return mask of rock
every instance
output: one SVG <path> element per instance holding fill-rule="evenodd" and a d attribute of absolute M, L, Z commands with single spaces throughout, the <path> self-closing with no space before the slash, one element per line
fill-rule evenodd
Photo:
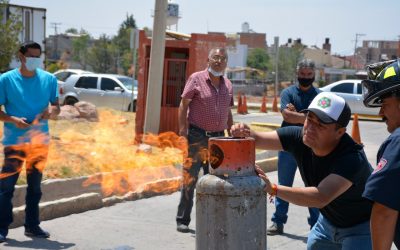
<path fill-rule="evenodd" d="M 61 106 L 60 110 L 60 114 L 57 116 L 57 120 L 72 120 L 76 119 L 80 117 L 80 113 L 79 113 L 77 108 L 73 106 L 67 105 L 63 105 L 65 106 Z"/>
<path fill-rule="evenodd" d="M 89 121 L 95 122 L 99 121 L 99 118 L 96 106 L 90 103 L 82 101 L 75 103 L 74 107 L 76 107 L 80 115 L 79 119 L 80 118 L 83 118 Z"/>

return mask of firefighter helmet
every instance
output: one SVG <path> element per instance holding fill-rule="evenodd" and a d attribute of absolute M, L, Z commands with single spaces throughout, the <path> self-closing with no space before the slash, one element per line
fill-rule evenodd
<path fill-rule="evenodd" d="M 382 106 L 382 101 L 384 98 L 394 94 L 400 96 L 400 59 L 398 59 L 371 65 L 367 66 L 368 74 L 370 79 L 362 81 L 363 102 L 365 106 L 370 107 L 378 107 Z"/>

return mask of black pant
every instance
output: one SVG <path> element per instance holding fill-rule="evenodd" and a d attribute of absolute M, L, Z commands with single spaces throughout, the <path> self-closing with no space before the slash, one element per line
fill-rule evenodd
<path fill-rule="evenodd" d="M 12 147 L 4 147 L 4 164 L 1 171 L 0 186 L 0 234 L 6 236 L 8 232 L 8 227 L 13 221 L 12 211 L 13 207 L 12 203 L 12 199 L 16 184 L 24 162 L 26 162 L 27 180 L 26 206 L 25 211 L 25 226 L 32 227 L 39 225 L 39 204 L 42 194 L 41 189 L 42 171 L 47 158 L 47 146 L 42 146 L 40 149 L 40 154 L 36 155 L 32 155 L 24 149 L 16 149 Z"/>
<path fill-rule="evenodd" d="M 203 168 L 204 175 L 209 174 L 208 167 L 208 141 L 211 136 L 224 136 L 224 131 L 219 132 L 207 133 L 204 130 L 190 125 L 188 133 L 188 141 L 189 145 L 188 154 L 188 158 L 183 165 L 183 180 L 181 188 L 181 194 L 180 201 L 176 218 L 177 224 L 189 225 L 191 220 L 190 216 L 193 205 L 194 190 L 198 179 L 198 175 L 201 168 Z"/>

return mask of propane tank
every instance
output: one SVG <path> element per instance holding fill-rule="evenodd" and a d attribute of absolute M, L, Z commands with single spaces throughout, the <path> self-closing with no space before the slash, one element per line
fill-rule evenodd
<path fill-rule="evenodd" d="M 253 138 L 244 138 L 218 137 L 209 139 L 209 173 L 198 180 L 196 187 L 196 250 L 210 249 L 221 250 L 253 250 L 266 249 L 266 195 L 263 189 L 265 184 L 257 175 L 255 171 L 255 142 Z"/>

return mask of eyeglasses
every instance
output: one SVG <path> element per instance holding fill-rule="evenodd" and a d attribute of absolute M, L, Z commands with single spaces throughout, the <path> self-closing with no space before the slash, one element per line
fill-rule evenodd
<path fill-rule="evenodd" d="M 222 62 L 226 62 L 227 60 L 227 58 L 223 56 L 213 55 L 215 56 L 210 57 L 209 59 L 215 62 L 219 61 Z"/>

